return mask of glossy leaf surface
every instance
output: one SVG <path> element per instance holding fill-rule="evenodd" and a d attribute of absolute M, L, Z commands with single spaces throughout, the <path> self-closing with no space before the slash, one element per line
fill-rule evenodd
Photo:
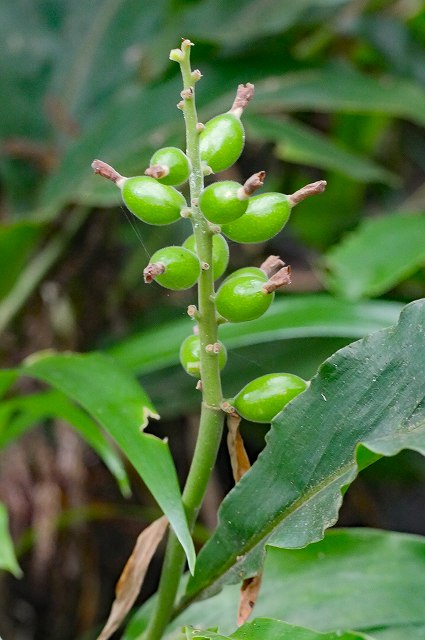
<path fill-rule="evenodd" d="M 250 623 L 246 623 L 230 636 L 225 636 L 210 632 L 202 632 L 192 631 L 188 638 L 194 640 L 198 639 L 217 640 L 324 640 L 367 640 L 366 636 L 362 634 L 352 632 L 322 633 L 310 629 L 293 626 L 281 621 L 270 618 L 259 618 Z"/>
<path fill-rule="evenodd" d="M 338 295 L 353 300 L 363 297 L 379 295 L 387 291 L 413 273 L 425 263 L 425 214 L 394 214 L 383 217 L 367 219 L 352 233 L 343 239 L 341 243 L 330 251 L 325 258 L 328 284 Z"/>
<path fill-rule="evenodd" d="M 425 611 L 423 605 L 423 594 L 425 590 L 425 538 L 418 536 L 367 529 L 337 529 L 327 532 L 324 539 L 303 549 L 289 550 L 268 547 L 261 589 L 252 617 L 268 617 L 280 619 L 293 624 L 316 629 L 322 632 L 349 629 L 360 631 L 380 640 L 401 637 L 405 640 L 415 640 L 425 624 Z M 208 600 L 194 603 L 170 624 L 167 640 L 183 625 L 194 624 L 201 628 L 210 628 L 218 624 L 220 633 L 229 634 L 235 629 L 239 586 L 226 586 L 221 593 Z M 126 640 L 130 640 L 144 627 L 143 608 L 128 627 Z"/>
<path fill-rule="evenodd" d="M 341 491 L 352 482 L 359 470 L 383 455 L 394 455 L 406 447 L 425 454 L 425 371 L 423 365 L 425 358 L 425 299 L 407 305 L 401 315 L 398 325 L 371 335 L 340 350 L 322 364 L 310 387 L 283 410 L 272 423 L 265 448 L 252 468 L 226 498 L 220 507 L 218 528 L 198 557 L 197 570 L 188 587 L 188 598 L 213 592 L 224 582 L 237 582 L 254 574 L 262 563 L 265 544 L 285 548 L 302 547 L 322 538 L 325 529 L 335 523 L 342 500 Z"/>
<path fill-rule="evenodd" d="M 47 383 L 58 389 L 77 402 L 109 433 L 133 465 L 155 498 L 174 529 L 187 554 L 189 566 L 194 567 L 195 554 L 183 507 L 175 468 L 167 443 L 152 435 L 141 432 L 150 417 L 158 416 L 149 399 L 131 375 L 113 359 L 100 353 L 94 353 L 87 355 L 70 354 L 66 355 L 42 355 L 28 363 L 23 369 L 23 373 Z"/>

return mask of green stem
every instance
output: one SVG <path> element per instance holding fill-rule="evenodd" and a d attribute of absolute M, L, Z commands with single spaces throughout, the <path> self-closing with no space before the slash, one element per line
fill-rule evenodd
<path fill-rule="evenodd" d="M 202 392 L 203 396 L 199 430 L 193 458 L 182 497 L 186 512 L 189 526 L 192 529 L 197 517 L 215 463 L 223 428 L 223 413 L 220 408 L 222 396 L 218 354 L 206 350 L 207 345 L 216 344 L 218 331 L 214 298 L 214 283 L 212 267 L 212 234 L 206 221 L 198 207 L 198 200 L 203 188 L 203 174 L 199 150 L 198 125 L 195 101 L 194 80 L 192 76 L 190 64 L 190 45 L 184 42 L 182 46 L 184 57 L 180 64 L 184 88 L 184 105 L 183 109 L 186 126 L 187 153 L 192 166 L 190 186 L 192 221 L 196 242 L 197 253 L 201 263 L 209 267 L 202 270 L 198 285 L 198 322 L 201 351 Z M 154 611 L 144 635 L 144 640 L 160 640 L 171 616 L 185 562 L 184 552 L 173 532 L 170 532 Z"/>

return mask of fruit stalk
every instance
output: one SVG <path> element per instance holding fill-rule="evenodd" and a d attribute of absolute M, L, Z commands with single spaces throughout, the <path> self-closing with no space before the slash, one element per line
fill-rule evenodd
<path fill-rule="evenodd" d="M 199 210 L 198 201 L 204 185 L 202 168 L 199 149 L 199 131 L 195 101 L 194 85 L 197 79 L 192 73 L 190 65 L 190 42 L 184 39 L 181 49 L 182 55 L 178 57 L 183 79 L 182 103 L 178 103 L 185 117 L 187 153 L 192 168 L 189 180 L 191 200 L 191 219 L 196 242 L 197 255 L 201 263 L 210 267 L 201 271 L 198 286 L 198 311 L 196 315 L 201 346 L 202 402 L 199 430 L 192 462 L 182 496 L 189 525 L 192 529 L 198 514 L 216 458 L 223 431 L 224 414 L 221 409 L 222 396 L 218 354 L 207 347 L 218 342 L 218 332 L 214 299 L 214 281 L 212 265 L 212 245 L 213 235 L 207 222 Z M 184 552 L 174 533 L 170 531 L 155 607 L 144 635 L 144 640 L 159 640 L 171 616 L 185 561 Z"/>

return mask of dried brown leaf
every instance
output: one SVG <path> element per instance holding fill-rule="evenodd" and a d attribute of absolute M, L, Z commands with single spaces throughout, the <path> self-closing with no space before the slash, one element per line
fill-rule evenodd
<path fill-rule="evenodd" d="M 135 547 L 126 564 L 120 577 L 116 587 L 116 596 L 111 609 L 109 617 L 97 640 L 108 640 L 111 636 L 118 628 L 133 605 L 139 593 L 150 562 L 155 552 L 165 533 L 168 523 L 168 519 L 164 516 L 150 524 L 138 537 Z"/>
<path fill-rule="evenodd" d="M 244 580 L 241 587 L 237 623 L 238 627 L 244 624 L 251 614 L 258 596 L 261 584 L 262 574 L 258 575 Z"/>
<path fill-rule="evenodd" d="M 235 483 L 237 483 L 246 472 L 250 469 L 251 465 L 245 449 L 242 437 L 239 430 L 239 427 L 241 419 L 239 415 L 231 413 L 227 417 L 228 434 L 227 441 L 231 464 Z"/>

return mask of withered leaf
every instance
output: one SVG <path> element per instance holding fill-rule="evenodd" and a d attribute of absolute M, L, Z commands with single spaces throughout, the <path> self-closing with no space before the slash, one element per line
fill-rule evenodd
<path fill-rule="evenodd" d="M 262 574 L 258 575 L 244 580 L 241 587 L 237 623 L 238 627 L 246 622 L 253 610 L 261 585 Z"/>
<path fill-rule="evenodd" d="M 231 464 L 235 483 L 237 483 L 241 478 L 251 467 L 249 459 L 245 449 L 242 437 L 239 430 L 240 420 L 241 422 L 240 416 L 232 413 L 227 416 L 228 436 L 227 441 Z"/>
<path fill-rule="evenodd" d="M 156 550 L 164 535 L 168 525 L 168 519 L 164 516 L 150 524 L 138 537 L 135 546 L 126 564 L 116 586 L 116 596 L 111 609 L 109 617 L 97 640 L 108 640 L 111 636 L 118 628 L 133 605 L 139 593 L 150 562 Z"/>

